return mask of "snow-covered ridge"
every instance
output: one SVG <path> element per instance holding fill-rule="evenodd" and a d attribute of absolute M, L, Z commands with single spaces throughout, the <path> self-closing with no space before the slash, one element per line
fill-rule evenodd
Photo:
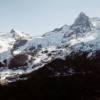
<path fill-rule="evenodd" d="M 45 33 L 43 36 L 34 38 L 28 34 L 23 33 L 12 29 L 11 32 L 7 33 L 1 33 L 0 36 L 0 59 L 1 63 L 5 63 L 4 61 L 6 60 L 8 61 L 7 64 L 5 64 L 3 68 L 1 65 L 0 72 L 0 80 L 1 84 L 6 83 L 12 82 L 18 80 L 20 80 L 19 76 L 23 74 L 27 74 L 32 72 L 42 67 L 46 64 L 52 61 L 57 58 L 59 58 L 64 59 L 66 56 L 71 54 L 71 52 L 88 51 L 89 51 L 88 57 L 91 57 L 93 53 L 97 50 L 100 50 L 100 19 L 98 18 L 90 18 L 87 16 L 82 12 L 79 15 L 73 24 L 69 26 L 67 25 L 62 26 L 61 28 L 57 28 L 52 31 Z M 17 60 L 21 57 L 24 56 L 27 58 L 22 61 L 22 63 Z M 17 62 L 19 65 L 18 67 L 14 66 L 16 65 Z M 11 67 L 10 69 L 8 68 Z"/>

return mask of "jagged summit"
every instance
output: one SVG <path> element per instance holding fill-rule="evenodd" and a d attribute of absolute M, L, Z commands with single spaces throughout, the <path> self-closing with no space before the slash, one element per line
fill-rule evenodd
<path fill-rule="evenodd" d="M 76 33 L 83 33 L 91 31 L 91 27 L 92 25 L 89 19 L 89 17 L 84 13 L 82 11 L 76 19 L 74 23 L 73 25 L 72 23 L 71 29 L 76 31 L 74 32 Z"/>
<path fill-rule="evenodd" d="M 30 34 L 18 31 L 13 28 L 12 28 L 10 32 L 11 36 L 16 39 L 25 38 L 26 39 L 31 38 L 31 35 Z"/>
<path fill-rule="evenodd" d="M 88 17 L 84 12 L 80 12 L 79 16 L 83 16 Z"/>
<path fill-rule="evenodd" d="M 21 34 L 23 33 L 19 31 L 14 29 L 13 27 L 10 31 L 10 33 L 15 34 Z"/>
<path fill-rule="evenodd" d="M 10 31 L 10 33 L 15 33 L 16 32 L 15 29 L 12 28 Z"/>
<path fill-rule="evenodd" d="M 85 13 L 81 12 L 76 19 L 73 25 L 85 25 L 87 21 L 88 22 L 89 22 L 89 18 Z"/>
<path fill-rule="evenodd" d="M 16 31 L 13 27 L 10 32 L 13 38 L 19 38 L 22 33 L 18 31 Z"/>

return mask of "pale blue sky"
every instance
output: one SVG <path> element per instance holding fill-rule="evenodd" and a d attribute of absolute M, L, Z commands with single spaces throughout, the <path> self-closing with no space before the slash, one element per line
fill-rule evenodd
<path fill-rule="evenodd" d="M 72 24 L 75 19 L 77 16 L 81 11 L 85 12 L 88 16 L 93 17 L 100 17 L 100 0 L 0 0 L 0 31 L 2 32 L 6 32 L 10 31 L 11 28 L 15 28 L 17 30 L 23 31 L 28 33 L 32 33 L 33 35 L 37 35 L 42 34 L 53 29 L 57 27 L 59 27 L 65 24 Z"/>

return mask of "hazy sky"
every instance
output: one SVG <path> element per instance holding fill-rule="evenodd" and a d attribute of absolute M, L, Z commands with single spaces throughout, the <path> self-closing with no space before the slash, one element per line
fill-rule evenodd
<path fill-rule="evenodd" d="M 0 31 L 2 32 L 6 32 L 10 31 L 11 28 L 15 28 L 17 30 L 23 31 L 28 33 L 32 33 L 33 35 L 37 35 L 42 34 L 53 29 L 57 27 L 59 27 L 65 24 L 72 24 L 74 20 L 81 11 L 85 12 L 88 16 L 93 17 L 100 17 L 100 0 L 0 0 Z"/>

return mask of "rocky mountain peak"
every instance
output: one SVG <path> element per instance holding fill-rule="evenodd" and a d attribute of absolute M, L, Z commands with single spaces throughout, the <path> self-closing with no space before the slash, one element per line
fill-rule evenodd
<path fill-rule="evenodd" d="M 16 33 L 15 29 L 12 28 L 10 31 L 10 33 Z"/>
<path fill-rule="evenodd" d="M 71 29 L 75 31 L 75 33 L 83 33 L 91 31 L 91 25 L 92 25 L 89 19 L 89 17 L 84 13 L 82 11 L 76 19 L 74 23 L 72 24 Z"/>
<path fill-rule="evenodd" d="M 89 18 L 85 13 L 81 12 L 76 19 L 73 25 L 84 25 L 89 24 Z"/>

